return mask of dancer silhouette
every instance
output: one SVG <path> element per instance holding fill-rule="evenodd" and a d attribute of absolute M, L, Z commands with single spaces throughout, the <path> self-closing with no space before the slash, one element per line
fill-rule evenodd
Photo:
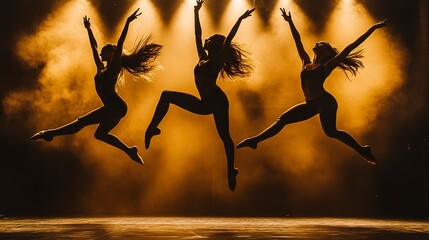
<path fill-rule="evenodd" d="M 86 16 L 83 17 L 84 26 L 87 30 L 91 47 L 97 70 L 95 77 L 95 83 L 96 91 L 102 102 L 103 106 L 92 111 L 70 123 L 55 129 L 44 130 L 37 133 L 29 139 L 36 140 L 42 139 L 51 142 L 55 136 L 72 134 L 76 133 L 86 126 L 94 124 L 99 124 L 94 136 L 97 139 L 113 146 L 123 151 L 134 161 L 143 165 L 144 163 L 138 152 L 138 148 L 135 146 L 129 147 L 113 134 L 109 133 L 127 113 L 127 106 L 124 100 L 118 95 L 117 86 L 123 77 L 123 68 L 135 76 L 143 76 L 153 70 L 156 65 L 155 60 L 160 53 L 162 46 L 154 43 L 150 43 L 150 37 L 141 38 L 135 46 L 130 55 L 122 54 L 123 44 L 127 34 L 130 23 L 138 17 L 142 13 L 138 13 L 139 8 L 127 18 L 124 28 L 116 45 L 111 44 L 107 44 L 103 47 L 99 57 L 98 53 L 96 40 L 91 29 L 90 19 Z M 104 61 L 107 63 L 105 66 Z"/>
<path fill-rule="evenodd" d="M 372 153 L 371 149 L 368 145 L 362 146 L 356 142 L 354 138 L 346 132 L 337 129 L 336 124 L 337 101 L 333 96 L 324 89 L 323 84 L 325 80 L 335 68 L 339 68 L 344 71 L 347 76 L 347 71 L 354 75 L 363 67 L 363 63 L 358 59 L 362 57 L 362 50 L 351 52 L 365 40 L 377 29 L 387 25 L 387 20 L 384 20 L 372 26 L 360 37 L 340 52 L 334 48 L 327 42 L 317 42 L 313 49 L 314 56 L 312 61 L 306 52 L 301 41 L 300 35 L 294 25 L 290 12 L 287 14 L 284 8 L 280 8 L 284 21 L 288 22 L 300 57 L 303 65 L 301 72 L 301 84 L 305 98 L 305 102 L 296 105 L 286 111 L 270 126 L 258 135 L 245 139 L 237 145 L 237 148 L 248 147 L 256 149 L 258 143 L 277 134 L 288 124 L 294 123 L 306 120 L 318 114 L 325 134 L 329 137 L 337 139 L 342 142 L 351 147 L 367 161 L 371 164 L 376 164 L 376 159 Z"/>
<path fill-rule="evenodd" d="M 229 190 L 234 191 L 236 184 L 236 176 L 238 173 L 238 169 L 234 167 L 234 144 L 229 132 L 229 103 L 226 94 L 217 86 L 216 81 L 220 72 L 221 77 L 229 76 L 227 77 L 245 76 L 249 75 L 252 69 L 246 54 L 238 45 L 232 42 L 233 37 L 235 36 L 242 21 L 251 15 L 254 9 L 246 11 L 237 21 L 227 37 L 217 34 L 210 36 L 202 45 L 202 32 L 199 17 L 199 11 L 204 1 L 202 0 L 197 0 L 194 7 L 195 29 L 196 43 L 199 60 L 194 70 L 195 83 L 201 99 L 186 93 L 171 91 L 166 91 L 162 92 L 153 117 L 145 133 L 145 147 L 149 148 L 151 138 L 161 132 L 158 126 L 168 111 L 170 103 L 196 114 L 204 115 L 213 114 L 217 130 L 220 137 L 223 142 L 227 160 L 228 180 Z"/>

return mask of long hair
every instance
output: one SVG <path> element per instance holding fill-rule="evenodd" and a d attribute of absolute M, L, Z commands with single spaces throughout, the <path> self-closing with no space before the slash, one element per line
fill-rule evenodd
<path fill-rule="evenodd" d="M 160 55 L 162 47 L 161 45 L 152 42 L 151 34 L 147 36 L 140 38 L 129 53 L 124 53 L 121 60 L 121 66 L 131 74 L 137 77 L 141 77 L 149 81 L 151 71 L 158 67 L 158 63 L 156 62 L 156 58 Z"/>
<path fill-rule="evenodd" d="M 354 76 L 356 76 L 359 70 L 360 69 L 364 67 L 364 66 L 363 62 L 359 59 L 363 58 L 363 49 L 361 49 L 351 53 L 342 61 L 341 61 L 337 67 L 341 69 L 349 79 L 347 72 L 351 73 Z M 339 54 L 339 50 L 336 48 L 331 46 L 329 43 L 325 42 L 332 52 L 330 55 L 330 59 L 338 54 Z"/>
<path fill-rule="evenodd" d="M 250 53 L 242 48 L 241 46 L 236 43 L 232 42 L 227 52 L 226 61 L 225 61 L 220 73 L 221 78 L 225 79 L 227 77 L 231 79 L 238 77 L 238 78 L 243 77 L 247 77 L 253 72 L 253 68 L 252 61 L 250 57 Z M 213 37 L 218 39 L 219 43 L 223 43 L 225 39 L 225 36 L 218 34 L 213 35 Z M 219 45 L 220 48 L 223 45 Z"/>

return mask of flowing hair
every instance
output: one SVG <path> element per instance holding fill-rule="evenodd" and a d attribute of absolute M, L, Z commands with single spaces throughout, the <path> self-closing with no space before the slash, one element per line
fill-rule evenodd
<path fill-rule="evenodd" d="M 124 76 L 124 69 L 134 76 L 150 81 L 151 77 L 151 71 L 159 67 L 158 63 L 155 59 L 161 54 L 162 45 L 156 44 L 152 42 L 151 34 L 147 36 L 140 38 L 129 53 L 122 53 L 121 64 L 121 71 L 120 71 L 117 83 L 117 87 L 121 88 L 125 85 Z M 104 46 L 112 51 L 116 51 L 117 46 L 113 44 L 108 44 Z"/>
<path fill-rule="evenodd" d="M 158 63 L 156 62 L 156 58 L 160 55 L 162 47 L 161 45 L 152 42 L 152 38 L 150 34 L 148 36 L 140 38 L 136 43 L 132 49 L 129 54 L 123 54 L 121 62 L 122 67 L 126 70 L 131 74 L 138 77 L 142 77 L 146 79 L 150 76 L 150 72 L 154 69 L 158 67 Z"/>
<path fill-rule="evenodd" d="M 253 71 L 252 61 L 250 57 L 250 53 L 242 48 L 241 46 L 236 43 L 232 42 L 227 52 L 226 60 L 224 63 L 220 73 L 221 78 L 226 79 L 227 77 L 231 79 L 238 77 L 238 78 L 245 77 L 249 76 Z M 219 43 L 224 43 L 225 37 L 219 34 L 216 34 L 212 36 L 218 39 Z"/>
<path fill-rule="evenodd" d="M 364 66 L 363 62 L 359 59 L 363 58 L 363 49 L 361 49 L 351 53 L 342 61 L 341 61 L 337 67 L 341 69 L 344 72 L 348 79 L 350 79 L 347 73 L 348 72 L 352 74 L 354 76 L 356 76 L 359 70 L 360 69 L 364 67 Z M 331 54 L 331 58 L 339 54 L 339 50 L 336 48 L 331 46 L 329 43 L 325 42 L 330 48 L 332 52 Z"/>

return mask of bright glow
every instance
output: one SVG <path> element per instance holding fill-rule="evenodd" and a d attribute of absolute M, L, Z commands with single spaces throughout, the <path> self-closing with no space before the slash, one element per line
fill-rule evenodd
<path fill-rule="evenodd" d="M 235 1 L 231 1 L 224 13 L 221 26 L 225 26 L 226 27 L 225 31 L 227 31 L 222 35 L 227 35 L 232 27 L 236 22 L 239 17 L 247 10 L 253 8 L 253 7 L 244 0 L 233 0 Z M 255 16 L 251 16 L 243 21 L 241 26 L 240 27 L 240 33 L 244 32 L 243 31 L 243 27 L 244 29 L 246 24 L 247 26 L 248 24 L 244 22 L 246 22 L 253 18 L 254 21 Z"/>
<path fill-rule="evenodd" d="M 333 89 L 333 92 L 341 102 L 339 114 L 339 125 L 349 129 L 358 136 L 366 132 L 371 130 L 371 125 L 379 112 L 384 106 L 381 101 L 402 85 L 404 73 L 402 71 L 405 57 L 404 52 L 394 39 L 387 34 L 389 28 L 384 28 L 375 31 L 358 49 L 364 49 L 364 56 L 363 60 L 365 68 L 361 70 L 357 77 L 351 77 L 352 83 L 348 80 L 341 71 L 334 71 L 331 78 L 333 81 L 328 80 L 326 83 L 327 89 Z M 323 39 L 329 41 L 334 46 L 341 50 L 368 30 L 370 26 L 381 20 L 372 18 L 365 8 L 360 4 L 353 1 L 341 1 L 336 7 L 328 21 L 327 29 Z"/>
<path fill-rule="evenodd" d="M 85 1 L 77 1 L 67 3 L 48 16 L 38 29 L 37 33 L 22 38 L 17 44 L 17 53 L 27 65 L 34 66 L 43 64 L 44 68 L 37 80 L 41 86 L 36 92 L 16 92 L 11 94 L 7 101 L 20 105 L 16 110 L 25 106 L 29 101 L 35 110 L 32 117 L 34 121 L 27 123 L 35 129 L 42 127 L 52 127 L 61 125 L 76 118 L 91 108 L 83 109 L 76 106 L 96 106 L 93 80 L 95 65 L 91 59 L 91 51 L 82 19 L 84 15 L 90 17 L 93 31 L 97 38 L 98 43 L 101 44 L 105 41 L 101 33 L 101 22 L 93 8 Z M 61 140 L 55 142 L 52 144 L 62 144 Z M 15 111 L 11 107 L 8 111 Z M 83 62 L 82 59 L 89 59 Z"/>
<path fill-rule="evenodd" d="M 144 135 L 162 91 L 173 90 L 198 95 L 194 82 L 193 69 L 198 60 L 194 31 L 194 0 L 185 0 L 173 14 L 171 24 L 165 27 L 150 0 L 137 1 L 118 24 L 114 35 L 104 36 L 102 21 L 88 1 L 69 1 L 49 14 L 34 34 L 22 37 L 17 44 L 18 55 L 30 67 L 44 67 L 35 79 L 41 85 L 37 90 L 11 92 L 4 102 L 5 113 L 10 117 L 24 110 L 32 114 L 27 123 L 34 131 L 60 126 L 101 105 L 95 93 L 93 79 L 95 71 L 87 35 L 82 22 L 83 14 L 91 18 L 92 28 L 99 45 L 117 40 L 129 13 L 140 7 L 143 14 L 130 26 L 125 45 L 129 50 L 137 37 L 152 33 L 155 42 L 164 45 L 159 61 L 164 70 L 154 72 L 153 82 L 134 81 L 126 74 L 126 86 L 120 93 L 128 104 L 128 114 L 112 132 L 129 145 L 137 145 L 146 164 L 143 168 L 136 165 L 122 152 L 106 144 L 95 140 L 93 134 L 96 126 L 91 126 L 72 136 L 58 137 L 49 146 L 72 149 L 81 156 L 82 163 L 97 167 L 93 178 L 99 178 L 89 196 L 85 196 L 82 205 L 89 206 L 94 213 L 105 213 L 99 199 L 108 201 L 112 194 L 112 182 L 123 188 L 117 195 L 118 202 L 113 202 L 108 206 L 118 212 L 134 214 L 131 210 L 175 212 L 178 206 L 194 207 L 188 200 L 196 197 L 203 202 L 209 199 L 231 200 L 226 181 L 226 161 L 223 146 L 215 127 L 212 116 L 198 116 L 172 105 L 160 126 L 162 134 L 153 138 L 150 150 L 144 150 Z M 218 81 L 230 101 L 230 132 L 235 143 L 260 132 L 271 124 L 286 110 L 296 104 L 304 101 L 299 78 L 301 64 L 289 26 L 280 15 L 279 7 L 290 11 L 306 51 L 310 56 L 315 42 L 325 39 L 341 49 L 378 20 L 372 19 L 362 6 L 352 1 L 342 1 L 332 13 L 323 35 L 317 36 L 305 12 L 291 0 L 279 0 L 270 20 L 271 28 L 266 28 L 256 14 L 243 21 L 234 40 L 250 52 L 255 62 L 255 71 L 251 77 L 240 81 Z M 284 175 L 285 185 L 310 196 L 324 195 L 324 190 L 334 188 L 340 164 L 353 164 L 346 161 L 362 161 L 354 151 L 324 135 L 317 116 L 304 122 L 290 125 L 275 137 L 259 144 L 257 150 L 241 149 L 236 151 L 236 165 L 240 170 L 237 189 L 232 200 L 244 202 L 255 185 L 274 177 L 266 169 L 275 169 Z M 326 87 L 339 101 L 338 123 L 359 140 L 362 135 L 371 130 L 368 125 L 376 120 L 375 116 L 384 106 L 381 99 L 385 99 L 399 87 L 403 78 L 403 49 L 391 39 L 386 28 L 374 33 L 362 46 L 366 48 L 364 62 L 366 66 L 351 84 L 340 71 L 335 71 L 326 82 Z M 216 33 L 227 35 L 241 14 L 253 7 L 250 0 L 234 0 L 229 3 L 218 24 L 213 23 L 206 6 L 201 9 L 200 16 L 204 39 Z M 246 98 L 248 91 L 254 96 Z M 138 206 L 127 204 L 136 202 Z"/>

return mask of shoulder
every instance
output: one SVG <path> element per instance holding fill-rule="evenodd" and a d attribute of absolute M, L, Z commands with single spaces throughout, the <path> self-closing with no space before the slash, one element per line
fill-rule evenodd
<path fill-rule="evenodd" d="M 303 68 L 303 70 L 313 70 L 320 67 L 321 66 L 323 66 L 323 64 L 320 64 L 309 62 L 308 63 L 304 63 Z"/>

